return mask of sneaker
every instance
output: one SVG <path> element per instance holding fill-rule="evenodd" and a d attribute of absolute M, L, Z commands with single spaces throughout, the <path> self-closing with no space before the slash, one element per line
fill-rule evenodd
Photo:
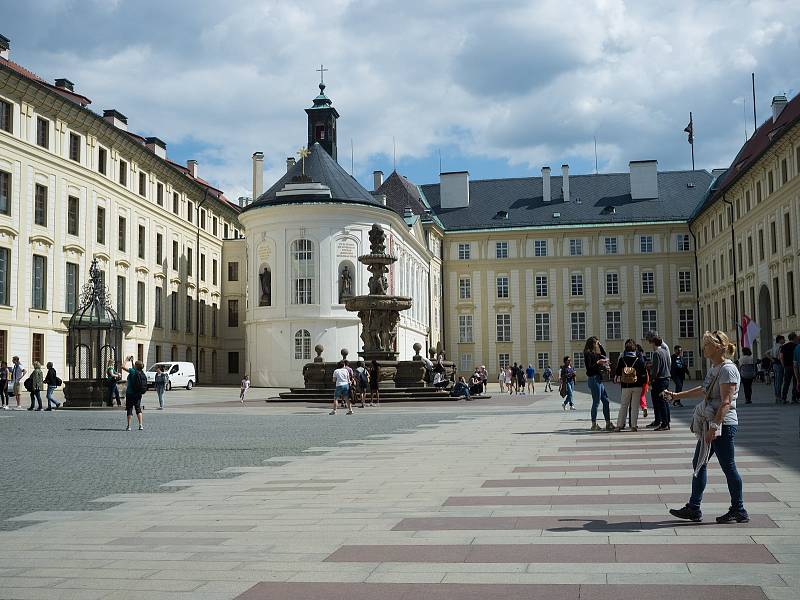
<path fill-rule="evenodd" d="M 352 409 L 351 409 L 346 412 L 346 415 L 352 415 L 353 413 Z"/>
<path fill-rule="evenodd" d="M 600 426 L 595 423 L 593 423 L 590 430 L 593 431 L 599 431 L 601 430 Z"/>
<path fill-rule="evenodd" d="M 143 431 L 144 429 L 142 425 L 139 425 L 138 428 L 139 431 Z"/>
<path fill-rule="evenodd" d="M 652 429 L 657 428 L 661 426 L 661 424 L 657 422 L 654 422 L 647 425 L 646 424 L 646 428 L 650 428 Z"/>
<path fill-rule="evenodd" d="M 605 428 L 606 431 L 614 431 L 615 427 L 614 426 L 611 422 L 607 422 Z"/>
<path fill-rule="evenodd" d="M 570 410 L 572 411 L 576 410 L 576 407 L 574 405 L 570 405 Z"/>
<path fill-rule="evenodd" d="M 748 523 L 750 520 L 747 511 L 743 509 L 737 510 L 732 508 L 725 514 L 715 519 L 718 524 L 728 524 L 733 522 L 740 523 Z"/>
<path fill-rule="evenodd" d="M 670 425 L 668 424 L 666 425 L 662 425 L 654 429 L 654 431 L 661 431 L 670 430 Z"/>
<path fill-rule="evenodd" d="M 9 407 L 7 405 L 3 405 L 2 409 L 5 410 L 9 410 Z"/>
<path fill-rule="evenodd" d="M 130 426 L 126 426 L 125 431 L 131 431 L 131 430 Z"/>
<path fill-rule="evenodd" d="M 630 429 L 631 432 L 636 432 L 638 431 L 638 427 L 634 426 L 633 425 Z"/>
<path fill-rule="evenodd" d="M 61 407 L 61 403 L 56 403 L 56 404 L 55 408 L 58 409 L 62 408 Z"/>
<path fill-rule="evenodd" d="M 625 428 L 623 427 L 614 427 L 613 430 L 615 432 L 621 432 L 625 430 Z"/>
<path fill-rule="evenodd" d="M 680 509 L 670 509 L 669 512 L 672 516 L 682 519 L 689 520 L 695 522 L 702 522 L 702 513 L 700 509 L 696 509 L 689 506 L 690 505 L 686 505 Z"/>
<path fill-rule="evenodd" d="M 44 409 L 45 412 L 52 411 L 53 411 L 53 409 L 49 407 L 46 409 Z"/>
<path fill-rule="evenodd" d="M 332 410 L 329 414 L 330 415 L 336 415 L 336 410 Z"/>
<path fill-rule="evenodd" d="M 35 410 L 34 409 L 34 407 L 30 407 L 26 410 L 31 411 Z"/>
<path fill-rule="evenodd" d="M 565 412 L 567 409 L 567 404 L 563 404 L 563 406 L 562 407 Z"/>
<path fill-rule="evenodd" d="M 648 414 L 648 412 L 647 408 L 644 408 L 642 409 L 643 413 L 643 417 L 646 418 L 647 418 Z"/>

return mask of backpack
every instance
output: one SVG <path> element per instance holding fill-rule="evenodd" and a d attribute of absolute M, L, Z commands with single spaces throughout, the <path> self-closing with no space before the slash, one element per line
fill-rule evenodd
<path fill-rule="evenodd" d="M 29 378 L 25 379 L 23 384 L 25 388 L 28 392 L 32 392 L 33 390 L 33 382 L 31 377 L 27 377 Z"/>
<path fill-rule="evenodd" d="M 624 384 L 636 384 L 638 377 L 635 367 L 632 365 L 628 365 L 623 362 L 623 366 L 620 379 L 620 382 Z"/>
<path fill-rule="evenodd" d="M 143 395 L 147 392 L 147 378 L 144 372 L 139 370 L 135 370 L 134 377 L 133 382 L 132 380 L 133 386 L 132 387 L 135 393 Z"/>
<path fill-rule="evenodd" d="M 369 373 L 365 368 L 358 371 L 359 384 L 364 389 L 368 387 L 369 381 Z"/>
<path fill-rule="evenodd" d="M 56 376 L 54 384 L 58 387 L 60 387 L 63 383 L 62 379 Z"/>

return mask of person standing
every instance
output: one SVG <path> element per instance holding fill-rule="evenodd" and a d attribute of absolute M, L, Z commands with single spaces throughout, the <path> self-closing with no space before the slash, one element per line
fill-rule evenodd
<path fill-rule="evenodd" d="M 164 366 L 160 364 L 157 368 L 154 378 L 154 386 L 157 394 L 159 405 L 159 410 L 164 410 L 164 395 L 169 377 Z"/>
<path fill-rule="evenodd" d="M 784 405 L 788 403 L 788 395 L 790 388 L 792 392 L 792 403 L 797 403 L 800 398 L 795 380 L 794 361 L 794 353 L 797 345 L 796 341 L 797 337 L 795 333 L 792 332 L 787 335 L 788 340 L 781 346 L 779 354 L 781 363 L 783 368 L 783 381 L 781 395 L 781 401 Z"/>
<path fill-rule="evenodd" d="M 517 393 L 524 395 L 526 387 L 526 373 L 521 362 L 518 367 L 516 375 L 516 379 Z"/>
<path fill-rule="evenodd" d="M 572 365 L 572 359 L 568 356 L 564 356 L 562 365 L 560 369 L 558 382 L 559 386 L 559 393 L 564 400 L 562 406 L 563 410 L 567 410 L 567 404 L 571 410 L 575 410 L 573 399 L 574 385 L 576 375 Z"/>
<path fill-rule="evenodd" d="M 607 392 L 603 384 L 602 377 L 603 371 L 608 369 L 609 362 L 604 349 L 596 336 L 591 336 L 586 341 L 584 349 L 584 358 L 588 380 L 588 385 L 592 396 L 591 419 L 592 423 L 591 431 L 600 431 L 601 427 L 596 423 L 598 408 L 602 402 L 602 409 L 606 424 L 605 429 L 610 432 L 615 428 L 611 422 L 609 401 Z"/>
<path fill-rule="evenodd" d="M 675 390 L 678 393 L 682 391 L 685 379 L 689 375 L 689 371 L 683 352 L 682 348 L 679 344 L 674 347 L 674 352 L 671 357 L 670 376 L 674 384 Z M 675 400 L 672 406 L 682 407 L 680 400 Z"/>
<path fill-rule="evenodd" d="M 30 395 L 31 401 L 29 409 L 28 407 L 29 412 L 34 410 L 35 402 L 38 403 L 37 411 L 43 411 L 41 393 L 44 383 L 44 377 L 41 368 L 41 364 L 35 361 L 33 364 L 33 370 L 29 378 L 31 382 Z"/>
<path fill-rule="evenodd" d="M 782 402 L 782 389 L 784 370 L 781 361 L 781 354 L 780 349 L 786 341 L 785 337 L 782 334 L 775 337 L 775 343 L 770 351 L 772 360 L 773 386 L 775 399 L 775 403 L 778 404 Z"/>
<path fill-rule="evenodd" d="M 128 370 L 126 390 L 125 396 L 126 402 L 126 414 L 127 422 L 126 431 L 131 431 L 130 425 L 133 413 L 135 410 L 138 423 L 138 429 L 143 432 L 142 397 L 147 390 L 147 379 L 143 370 L 144 366 L 141 361 L 134 361 L 133 355 L 127 358 Z"/>
<path fill-rule="evenodd" d="M 373 360 L 369 369 L 370 401 L 370 406 L 378 407 L 380 403 L 379 385 L 380 377 L 380 367 L 377 360 Z"/>
<path fill-rule="evenodd" d="M 501 367 L 499 371 L 498 378 L 500 393 L 504 393 L 505 389 L 506 371 L 505 369 Z"/>
<path fill-rule="evenodd" d="M 514 380 L 515 382 L 514 372 L 510 366 L 505 369 L 505 384 L 510 396 L 514 393 Z"/>
<path fill-rule="evenodd" d="M 346 402 L 347 408 L 347 415 L 353 415 L 350 392 L 350 385 L 351 377 L 350 372 L 343 361 L 340 361 L 333 373 L 333 381 L 335 385 L 333 405 L 333 408 L 330 414 L 335 416 L 337 408 L 337 403 L 341 398 L 341 401 Z"/>
<path fill-rule="evenodd" d="M 479 371 L 481 378 L 482 388 L 481 393 L 484 394 L 487 392 L 488 386 L 488 373 L 484 364 L 479 367 Z"/>
<path fill-rule="evenodd" d="M 644 361 L 646 370 L 646 378 L 642 387 L 640 399 L 640 406 L 643 418 L 647 418 L 648 414 L 647 403 L 647 394 L 650 382 L 650 362 L 646 359 L 643 348 L 638 342 L 636 345 L 636 354 Z"/>
<path fill-rule="evenodd" d="M 52 411 L 53 404 L 57 410 L 62 405 L 53 398 L 53 393 L 62 383 L 60 378 L 58 378 L 57 374 L 52 362 L 47 362 L 47 372 L 44 379 L 44 384 L 46 384 L 46 391 L 47 407 L 46 411 Z"/>
<path fill-rule="evenodd" d="M 636 352 L 636 342 L 631 339 L 627 339 L 624 346 L 624 353 L 617 362 L 615 374 L 615 381 L 621 385 L 621 396 L 620 407 L 615 431 L 623 431 L 630 411 L 630 427 L 633 432 L 638 430 L 639 399 L 641 395 L 641 390 L 647 378 L 646 368 L 643 359 Z"/>
<path fill-rule="evenodd" d="M 250 382 L 249 377 L 246 373 L 240 383 L 240 402 L 244 407 L 247 393 L 250 387 Z"/>
<path fill-rule="evenodd" d="M 749 516 L 743 504 L 743 484 L 735 463 L 735 439 L 738 429 L 738 420 L 736 406 L 740 381 L 739 371 L 730 359 L 735 351 L 735 347 L 724 332 L 717 331 L 711 332 L 706 331 L 703 337 L 703 355 L 713 363 L 702 385 L 680 393 L 667 392 L 668 397 L 704 397 L 704 401 L 696 407 L 691 429 L 698 438 L 693 459 L 694 474 L 689 502 L 682 509 L 670 509 L 670 514 L 678 518 L 698 522 L 702 520 L 701 504 L 707 481 L 707 464 L 712 455 L 716 455 L 726 479 L 732 503 L 727 513 L 715 519 L 720 524 L 749 522 Z"/>
<path fill-rule="evenodd" d="M 0 402 L 3 410 L 9 410 L 9 391 L 8 387 L 10 371 L 5 360 L 1 360 L 0 363 Z"/>
<path fill-rule="evenodd" d="M 365 408 L 365 400 L 368 392 L 369 380 L 369 373 L 365 366 L 363 361 L 359 361 L 354 374 L 357 385 L 357 399 L 360 399 L 361 404 L 361 408 Z M 372 405 L 370 401 L 370 406 Z"/>
<path fill-rule="evenodd" d="M 544 392 L 552 392 L 551 379 L 552 381 L 552 370 L 550 366 L 546 365 L 543 373 L 543 377 L 545 384 Z"/>
<path fill-rule="evenodd" d="M 512 393 L 518 393 L 518 366 L 515 361 L 510 369 L 511 373 L 511 383 Z"/>
<path fill-rule="evenodd" d="M 118 384 L 121 380 L 121 375 L 116 371 L 114 361 L 109 361 L 106 371 L 106 380 L 108 387 L 108 393 L 107 406 L 112 406 L 115 398 L 117 406 L 121 406 L 121 403 Z"/>
<path fill-rule="evenodd" d="M 535 370 L 530 363 L 527 368 L 525 373 L 527 380 L 527 392 L 530 392 L 531 396 L 535 394 Z"/>
<path fill-rule="evenodd" d="M 23 379 L 27 372 L 23 365 L 22 365 L 18 356 L 13 356 L 12 359 L 11 378 L 12 384 L 12 390 L 15 397 L 16 405 L 16 410 L 21 410 L 21 392 Z"/>
<path fill-rule="evenodd" d="M 793 355 L 793 369 L 795 377 L 795 387 L 793 391 L 792 403 L 797 404 L 800 400 L 800 342 L 795 347 Z"/>
<path fill-rule="evenodd" d="M 746 404 L 752 404 L 752 390 L 753 382 L 756 376 L 756 369 L 751 349 L 746 347 L 741 349 L 741 357 L 738 368 L 742 387 L 744 390 Z"/>
<path fill-rule="evenodd" d="M 655 421 L 647 426 L 657 431 L 670 430 L 670 404 L 664 397 L 663 392 L 669 389 L 670 373 L 670 355 L 660 336 L 656 335 L 650 339 L 653 349 L 651 372 L 651 400 L 655 413 Z"/>

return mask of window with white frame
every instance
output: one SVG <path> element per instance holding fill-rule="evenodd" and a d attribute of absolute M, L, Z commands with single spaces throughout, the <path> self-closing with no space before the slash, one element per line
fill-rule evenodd
<path fill-rule="evenodd" d="M 576 341 L 586 339 L 586 313 L 582 311 L 575 311 L 570 313 L 571 333 L 571 340 Z"/>
<path fill-rule="evenodd" d="M 650 271 L 646 271 L 641 273 L 641 294 L 655 294 L 654 272 Z"/>
<path fill-rule="evenodd" d="M 462 372 L 471 371 L 473 368 L 473 360 L 472 353 L 460 353 L 460 369 Z"/>
<path fill-rule="evenodd" d="M 573 352 L 573 363 L 572 365 L 574 369 L 585 369 L 585 363 L 584 356 L 583 352 Z"/>
<path fill-rule="evenodd" d="M 617 340 L 622 339 L 621 316 L 621 311 L 606 311 L 606 328 L 607 326 L 606 338 L 610 340 Z"/>
<path fill-rule="evenodd" d="M 678 234 L 677 239 L 677 252 L 690 252 L 690 238 L 689 234 Z"/>
<path fill-rule="evenodd" d="M 654 309 L 646 309 L 641 311 L 642 331 L 642 338 L 644 338 L 648 332 L 653 331 L 657 331 L 657 311 Z"/>
<path fill-rule="evenodd" d="M 535 280 L 535 293 L 537 297 L 548 297 L 548 277 L 545 275 L 536 275 Z"/>
<path fill-rule="evenodd" d="M 653 235 L 641 235 L 640 238 L 640 253 L 653 253 Z"/>
<path fill-rule="evenodd" d="M 294 358 L 297 360 L 311 360 L 311 337 L 309 332 L 303 329 L 296 332 L 294 336 Z"/>
<path fill-rule="evenodd" d="M 584 293 L 583 278 L 583 274 L 577 273 L 573 273 L 571 276 L 571 296 L 582 296 Z"/>
<path fill-rule="evenodd" d="M 511 315 L 506 313 L 496 315 L 496 335 L 497 333 L 496 342 L 511 342 Z"/>
<path fill-rule="evenodd" d="M 496 290 L 497 298 L 509 298 L 509 284 L 507 276 L 500 276 L 496 278 Z"/>
<path fill-rule="evenodd" d="M 498 356 L 498 369 L 507 369 L 510 365 L 510 355 L 507 353 L 499 353 Z"/>
<path fill-rule="evenodd" d="M 605 237 L 604 241 L 605 251 L 606 254 L 618 254 L 618 243 L 616 237 Z"/>
<path fill-rule="evenodd" d="M 306 239 L 300 239 L 292 242 L 291 248 L 293 279 L 293 304 L 312 304 L 314 301 L 313 289 L 314 273 L 314 266 L 313 245 L 311 241 Z"/>
<path fill-rule="evenodd" d="M 458 315 L 459 329 L 459 343 L 473 343 L 473 315 Z"/>
<path fill-rule="evenodd" d="M 459 279 L 459 299 L 464 300 L 471 299 L 471 278 L 467 277 L 463 277 Z"/>
<path fill-rule="evenodd" d="M 606 295 L 619 295 L 619 278 L 618 273 L 614 272 L 606 273 Z"/>
<path fill-rule="evenodd" d="M 534 240 L 534 255 L 537 257 L 547 257 L 547 240 Z"/>
<path fill-rule="evenodd" d="M 550 341 L 550 313 L 535 313 L 535 341 Z"/>
<path fill-rule="evenodd" d="M 545 352 L 538 352 L 537 355 L 537 365 L 540 372 L 544 370 L 549 364 L 549 353 Z"/>
<path fill-rule="evenodd" d="M 469 260 L 471 256 L 471 247 L 469 243 L 458 243 L 458 260 Z"/>
<path fill-rule="evenodd" d="M 683 356 L 685 365 L 689 368 L 693 368 L 695 365 L 694 355 L 694 351 L 690 350 L 683 350 Z"/>
<path fill-rule="evenodd" d="M 504 242 L 495 242 L 496 256 L 497 259 L 503 259 L 508 258 L 508 242 L 504 241 Z"/>
<path fill-rule="evenodd" d="M 679 309 L 679 337 L 684 338 L 693 338 L 695 334 L 694 325 L 694 309 Z"/>
<path fill-rule="evenodd" d="M 692 293 L 691 272 L 688 270 L 682 270 L 678 272 L 679 293 Z"/>
<path fill-rule="evenodd" d="M 570 256 L 579 256 L 583 254 L 583 247 L 581 239 L 569 239 L 569 252 Z"/>

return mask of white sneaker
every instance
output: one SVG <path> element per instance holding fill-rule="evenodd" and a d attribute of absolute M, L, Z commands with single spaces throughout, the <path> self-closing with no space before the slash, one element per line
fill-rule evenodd
<path fill-rule="evenodd" d="M 7 410 L 9 409 L 7 405 L 3 405 L 3 410 Z"/>
<path fill-rule="evenodd" d="M 139 425 L 138 429 L 139 431 L 143 431 L 144 429 L 142 425 Z"/>
<path fill-rule="evenodd" d="M 125 429 L 125 431 L 131 431 L 130 425 L 129 427 L 128 425 Z"/>

